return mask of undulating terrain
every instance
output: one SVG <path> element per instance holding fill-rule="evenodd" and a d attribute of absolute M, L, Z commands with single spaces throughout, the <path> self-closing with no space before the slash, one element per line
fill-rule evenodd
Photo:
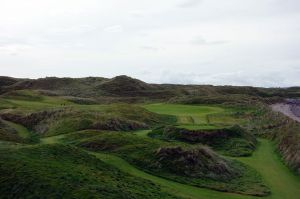
<path fill-rule="evenodd" d="M 300 134 L 299 111 L 300 87 L 284 88 L 264 88 L 202 85 L 184 85 L 150 84 L 125 76 L 119 76 L 111 79 L 94 77 L 82 78 L 66 78 L 20 79 L 0 76 L 0 198 L 140 198 L 164 198 L 209 199 L 213 198 L 228 199 L 253 199 L 257 198 L 276 199 L 298 199 L 300 195 Z"/>

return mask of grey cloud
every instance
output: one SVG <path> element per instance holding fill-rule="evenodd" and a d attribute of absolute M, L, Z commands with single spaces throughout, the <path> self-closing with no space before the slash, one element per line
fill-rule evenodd
<path fill-rule="evenodd" d="M 132 10 L 134 11 L 130 11 L 129 14 L 133 17 L 140 18 L 144 16 L 144 11 L 140 10 Z"/>
<path fill-rule="evenodd" d="M 107 32 L 112 33 L 123 32 L 123 27 L 120 25 L 113 25 L 115 26 L 111 26 L 104 28 L 104 31 Z"/>
<path fill-rule="evenodd" d="M 174 0 L 154 1 L 140 0 L 108 1 L 88 1 L 84 0 L 68 1 L 57 1 L 49 0 L 24 2 L 17 0 L 9 0 L 6 6 L 0 6 L 0 65 L 10 67 L 0 67 L 0 75 L 26 75 L 30 77 L 36 77 L 48 75 L 75 76 L 88 76 L 92 74 L 100 76 L 117 75 L 122 73 L 151 82 L 188 83 L 275 86 L 300 85 L 300 61 L 299 57 L 300 47 L 300 0 L 294 0 L 208 0 Z M 136 74 L 140 70 L 152 70 L 150 75 Z M 20 9 L 16 12 L 16 4 Z M 15 58 L 10 55 L 20 55 Z M 37 2 L 39 9 L 35 9 Z M 167 72 L 163 73 L 164 68 Z"/>
<path fill-rule="evenodd" d="M 62 27 L 56 27 L 49 30 L 50 33 L 59 34 L 59 35 L 64 34 L 79 34 L 89 32 L 95 30 L 97 27 L 89 25 L 77 25 L 79 26 Z"/>
<path fill-rule="evenodd" d="M 178 7 L 184 8 L 188 8 L 199 5 L 202 1 L 203 0 L 184 0 L 182 3 L 178 4 Z"/>
<path fill-rule="evenodd" d="M 201 37 L 197 37 L 199 38 L 196 38 L 190 41 L 191 44 L 198 45 L 215 45 L 228 43 L 229 42 L 224 40 L 208 41 Z"/>
<path fill-rule="evenodd" d="M 11 37 L 0 37 L 0 47 L 3 46 L 1 47 L 14 44 L 22 44 L 24 45 L 28 43 L 28 41 L 27 43 L 24 39 Z"/>
<path fill-rule="evenodd" d="M 262 72 L 256 74 L 248 71 L 240 71 L 221 73 L 217 73 L 213 74 L 209 73 L 198 73 L 186 72 L 188 73 L 181 72 L 165 71 L 161 73 L 161 77 L 163 77 L 162 83 L 170 83 L 179 84 L 177 83 L 186 84 L 201 84 L 224 85 L 249 86 L 250 85 L 254 86 L 267 87 L 287 87 L 300 85 L 300 81 L 298 77 L 300 76 L 300 70 L 294 70 L 291 68 L 284 72 L 283 74 L 282 71 L 273 70 L 269 70 Z"/>
<path fill-rule="evenodd" d="M 12 44 L 0 45 L 0 54 L 4 53 L 5 54 L 13 55 L 17 55 L 21 53 L 32 49 L 33 47 L 34 46 L 24 44 L 20 44 L 14 43 L 16 44 Z"/>
<path fill-rule="evenodd" d="M 140 48 L 144 50 L 153 51 L 157 51 L 160 49 L 153 46 L 141 46 Z"/>

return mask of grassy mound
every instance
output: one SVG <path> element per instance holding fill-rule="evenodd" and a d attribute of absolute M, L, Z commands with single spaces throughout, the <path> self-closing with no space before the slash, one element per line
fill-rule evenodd
<path fill-rule="evenodd" d="M 17 130 L 13 128 L 7 124 L 7 123 L 0 119 L 0 140 L 7 141 L 19 142 L 23 142 L 24 140 L 23 138 L 19 136 Z"/>
<path fill-rule="evenodd" d="M 85 105 L 93 105 L 98 104 L 98 101 L 94 99 L 90 98 L 78 97 L 66 96 L 68 97 L 64 97 L 64 99 L 76 104 Z"/>
<path fill-rule="evenodd" d="M 300 124 L 297 122 L 290 119 L 284 115 L 280 113 L 276 113 L 272 111 L 266 107 L 262 107 L 262 109 L 258 110 L 251 120 L 250 125 L 250 129 L 259 136 L 268 138 L 274 140 L 276 143 L 278 152 L 280 153 L 285 163 L 293 170 L 299 175 L 300 173 Z"/>
<path fill-rule="evenodd" d="M 19 90 L 17 91 L 11 91 L 6 93 L 2 95 L 3 98 L 17 100 L 34 101 L 42 101 L 46 98 L 45 97 L 41 95 L 37 92 L 26 90 Z"/>
<path fill-rule="evenodd" d="M 253 195 L 259 195 L 261 196 L 269 194 L 269 190 L 262 182 L 260 177 L 255 171 L 240 163 L 233 161 L 226 160 L 202 146 L 196 147 L 181 143 L 173 142 L 165 142 L 157 139 L 153 139 L 136 135 L 131 133 L 105 132 L 95 132 L 79 132 L 79 135 L 73 134 L 65 139 L 69 142 L 93 151 L 103 151 L 115 154 L 123 158 L 132 164 L 147 172 L 175 181 L 196 186 L 209 188 L 221 191 L 232 192 Z M 85 133 L 89 134 L 85 137 Z M 180 148 L 175 148 L 179 146 Z"/>
<path fill-rule="evenodd" d="M 146 92 L 149 90 L 153 90 L 155 87 L 148 84 L 139 80 L 128 77 L 129 76 L 118 76 L 106 81 L 99 85 L 99 88 L 103 90 L 108 93 L 116 95 L 124 95 L 135 96 L 144 92 Z"/>
<path fill-rule="evenodd" d="M 252 154 L 255 149 L 256 140 L 254 136 L 249 133 L 244 129 L 237 125 L 229 128 L 217 129 L 190 130 L 183 128 L 179 128 L 171 126 L 164 127 L 160 127 L 153 130 L 148 135 L 153 138 L 157 138 L 170 141 L 175 140 L 195 144 L 199 143 L 211 146 L 216 150 L 220 151 L 224 154 L 237 157 L 242 156 L 248 156 Z"/>
<path fill-rule="evenodd" d="M 95 198 L 176 198 L 168 194 L 162 192 L 160 188 L 149 181 L 127 175 L 113 168 L 85 152 L 77 148 L 60 145 L 44 145 L 29 148 L 0 150 L 0 197 L 5 198 Z"/>
<path fill-rule="evenodd" d="M 40 135 L 45 136 L 49 136 L 73 132 L 87 129 L 110 130 L 119 131 L 117 130 L 125 131 L 149 128 L 153 126 L 172 123 L 175 119 L 171 116 L 162 116 L 148 111 L 140 107 L 131 105 L 126 105 L 118 104 L 120 105 L 96 106 L 94 110 L 93 107 L 82 106 L 77 106 L 67 107 L 37 112 L 29 114 L 21 114 L 21 115 L 10 113 L 5 113 L 1 114 L 2 118 L 25 126 Z"/>
<path fill-rule="evenodd" d="M 154 164 L 153 167 L 160 170 L 178 175 L 195 178 L 207 178 L 211 179 L 224 181 L 225 180 L 229 180 L 236 177 L 240 175 L 239 170 L 236 170 L 232 167 L 230 162 L 220 157 L 210 149 L 206 147 L 200 147 L 189 149 L 184 149 L 181 147 L 162 147 L 157 150 L 156 155 L 157 160 Z"/>
<path fill-rule="evenodd" d="M 34 134 L 28 131 L 28 129 L 21 125 L 11 122 L 0 119 L 0 140 L 5 141 L 20 143 L 24 143 L 31 144 L 36 143 L 39 141 L 38 137 Z"/>

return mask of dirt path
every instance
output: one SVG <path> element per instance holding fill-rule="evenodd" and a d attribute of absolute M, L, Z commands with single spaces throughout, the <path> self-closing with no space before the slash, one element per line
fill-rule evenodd
<path fill-rule="evenodd" d="M 279 103 L 271 105 L 273 111 L 280 112 L 294 120 L 300 122 L 300 113 L 298 114 L 297 114 L 300 108 L 300 106 L 292 104 L 286 103 Z"/>

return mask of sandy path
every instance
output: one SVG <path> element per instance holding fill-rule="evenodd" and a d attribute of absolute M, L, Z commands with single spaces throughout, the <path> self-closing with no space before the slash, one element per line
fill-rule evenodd
<path fill-rule="evenodd" d="M 298 105 L 287 103 L 279 103 L 271 105 L 273 111 L 280 112 L 284 114 L 292 119 L 297 121 L 300 122 L 300 105 Z"/>

